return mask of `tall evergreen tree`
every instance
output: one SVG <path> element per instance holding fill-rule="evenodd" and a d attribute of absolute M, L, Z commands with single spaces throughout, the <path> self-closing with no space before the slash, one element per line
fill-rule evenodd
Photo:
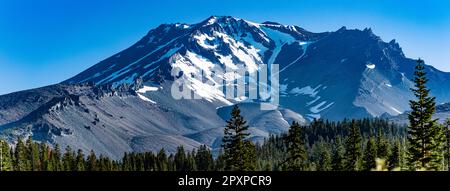
<path fill-rule="evenodd" d="M 50 157 L 51 159 L 51 152 L 50 147 L 43 143 L 41 144 L 40 145 L 40 159 L 41 169 L 39 170 L 46 171 L 53 171 L 53 167 Z"/>
<path fill-rule="evenodd" d="M 195 153 L 194 151 L 190 153 L 189 153 L 186 155 L 185 168 L 186 171 L 194 171 L 198 168 L 197 167 L 195 159 Z"/>
<path fill-rule="evenodd" d="M 226 170 L 226 168 L 225 170 L 226 166 L 225 162 L 226 164 L 225 156 L 222 149 L 219 152 L 218 156 L 214 163 L 214 170 L 217 171 L 222 171 Z"/>
<path fill-rule="evenodd" d="M 76 163 L 75 166 L 75 171 L 85 171 L 85 156 L 82 150 L 80 149 L 77 151 L 77 155 L 75 163 Z"/>
<path fill-rule="evenodd" d="M 389 142 L 385 139 L 381 129 L 383 128 L 378 128 L 377 138 L 376 145 L 376 150 L 377 154 L 376 157 L 381 159 L 385 159 L 385 160 L 389 158 L 391 148 Z"/>
<path fill-rule="evenodd" d="M 196 162 L 197 166 L 197 170 L 202 171 L 210 171 L 214 169 L 214 162 L 213 157 L 210 150 L 208 149 L 206 145 L 201 145 L 198 150 L 195 157 Z"/>
<path fill-rule="evenodd" d="M 285 170 L 294 171 L 301 171 L 306 170 L 307 153 L 305 149 L 305 145 L 302 133 L 302 129 L 301 127 L 298 123 L 294 121 L 290 127 L 289 130 L 288 134 L 285 139 L 285 140 L 287 147 L 287 154 L 288 154 L 287 158 L 285 162 Z"/>
<path fill-rule="evenodd" d="M 98 170 L 97 158 L 95 152 L 92 150 L 91 149 L 89 156 L 87 157 L 86 166 L 86 170 L 89 171 L 98 171 L 99 169 Z"/>
<path fill-rule="evenodd" d="M 377 156 L 377 153 L 375 141 L 371 138 L 367 141 L 366 146 L 364 152 L 363 161 L 363 165 L 362 170 L 369 171 L 376 168 L 376 162 L 375 160 Z"/>
<path fill-rule="evenodd" d="M 64 169 L 64 167 L 62 163 L 61 150 L 59 144 L 56 144 L 54 150 L 51 152 L 50 159 L 52 163 L 53 169 L 56 171 L 63 171 Z"/>
<path fill-rule="evenodd" d="M 432 117 L 435 112 L 435 98 L 429 95 L 430 91 L 426 85 L 427 81 L 424 63 L 423 60 L 419 59 L 415 68 L 414 78 L 415 86 L 412 90 L 417 99 L 418 100 L 410 100 L 410 106 L 412 110 L 408 115 L 409 120 L 408 139 L 409 143 L 408 154 L 408 158 L 410 165 L 414 170 L 424 168 L 428 170 L 443 170 L 443 158 L 444 152 L 443 152 L 445 137 L 443 127 L 437 124 L 437 119 L 432 119 Z"/>
<path fill-rule="evenodd" d="M 11 149 L 6 141 L 0 140 L 0 171 L 12 171 L 13 169 L 12 162 L 12 158 L 10 150 L 12 150 Z"/>
<path fill-rule="evenodd" d="M 174 157 L 176 169 L 176 171 L 186 171 L 186 161 L 187 163 L 186 154 L 183 146 L 179 146 L 177 149 L 177 151 Z"/>
<path fill-rule="evenodd" d="M 333 153 L 332 168 L 335 171 L 344 171 L 345 169 L 345 147 L 342 140 L 341 136 L 338 136 L 336 139 L 335 144 L 335 148 Z"/>
<path fill-rule="evenodd" d="M 401 162 L 402 158 L 402 155 L 401 144 L 399 140 L 396 140 L 396 141 L 392 149 L 391 155 L 389 156 L 388 165 L 389 170 L 391 170 L 395 168 L 401 168 L 402 166 Z"/>
<path fill-rule="evenodd" d="M 362 155 L 361 150 L 361 145 L 362 139 L 360 131 L 360 129 L 357 125 L 355 120 L 352 120 L 351 125 L 351 127 L 349 131 L 349 135 L 347 136 L 346 145 L 346 154 L 345 170 L 348 171 L 355 171 L 359 170 L 360 166 L 361 158 Z"/>
<path fill-rule="evenodd" d="M 131 161 L 129 154 L 125 152 L 122 159 L 122 171 L 131 171 L 132 169 L 131 163 L 130 159 Z"/>
<path fill-rule="evenodd" d="M 450 118 L 447 118 L 445 124 L 446 141 L 446 150 L 445 148 L 446 153 L 445 158 L 446 156 L 447 166 L 447 171 L 450 171 Z"/>
<path fill-rule="evenodd" d="M 227 124 L 224 130 L 224 136 L 222 140 L 223 142 L 222 146 L 224 151 L 225 165 L 225 170 L 242 171 L 250 171 L 255 170 L 256 166 L 256 153 L 255 146 L 248 139 L 249 133 L 247 133 L 248 127 L 247 123 L 241 114 L 239 107 L 235 105 L 232 110 L 231 115 L 231 119 L 227 120 Z"/>
<path fill-rule="evenodd" d="M 169 169 L 169 165 L 167 156 L 165 150 L 162 148 L 157 155 L 157 169 L 160 171 L 168 171 Z"/>
<path fill-rule="evenodd" d="M 27 144 L 27 148 L 29 168 L 32 171 L 39 171 L 41 168 L 40 159 L 39 146 L 36 142 L 33 141 L 31 137 L 27 140 L 26 146 Z"/>
<path fill-rule="evenodd" d="M 15 162 L 14 160 L 15 171 L 28 171 L 30 170 L 28 164 L 27 150 L 26 146 L 22 140 L 23 139 L 18 139 L 14 152 L 14 154 Z"/>
<path fill-rule="evenodd" d="M 329 147 L 323 143 L 321 145 L 320 143 L 319 155 L 318 159 L 319 159 L 317 167 L 318 172 L 319 171 L 331 171 L 332 169 L 332 156 L 331 151 Z"/>
<path fill-rule="evenodd" d="M 64 156 L 62 158 L 62 162 L 63 170 L 66 171 L 74 171 L 75 169 L 75 154 L 72 150 L 70 146 L 67 146 L 65 150 Z"/>

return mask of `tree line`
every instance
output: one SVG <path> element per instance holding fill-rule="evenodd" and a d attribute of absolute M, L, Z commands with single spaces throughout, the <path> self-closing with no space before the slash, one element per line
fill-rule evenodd
<path fill-rule="evenodd" d="M 0 152 L 1 156 L 0 165 L 2 171 L 354 171 L 387 170 L 448 170 L 450 163 L 450 132 L 448 128 L 450 120 L 445 124 L 437 124 L 437 119 L 432 119 L 436 109 L 435 98 L 429 95 L 430 90 L 426 86 L 427 81 L 423 61 L 419 59 L 416 67 L 413 92 L 417 99 L 409 101 L 412 111 L 408 114 L 409 125 L 401 125 L 390 122 L 386 119 L 376 118 L 356 119 L 333 122 L 325 120 L 315 120 L 308 124 L 302 125 L 293 121 L 287 133 L 280 135 L 272 135 L 260 144 L 256 144 L 251 141 L 251 136 L 248 132 L 248 125 L 237 104 L 232 110 L 230 119 L 226 121 L 221 148 L 218 152 L 212 151 L 205 145 L 191 151 L 185 150 L 183 146 L 178 147 L 176 153 L 169 153 L 162 149 L 156 153 L 151 152 L 137 153 L 124 153 L 122 160 L 115 160 L 103 155 L 97 156 L 93 150 L 86 155 L 82 150 L 73 151 L 68 145 L 63 152 L 58 145 L 53 148 L 43 143 L 35 142 L 30 138 L 25 141 L 19 139 L 13 148 L 4 141 L 0 142 Z"/>
<path fill-rule="evenodd" d="M 222 148 L 216 155 L 205 145 L 193 150 L 187 150 L 182 146 L 178 147 L 176 153 L 170 153 L 162 149 L 158 152 L 130 153 L 125 153 L 119 161 L 102 155 L 98 156 L 92 151 L 86 155 L 81 149 L 76 151 L 67 146 L 62 152 L 58 144 L 53 148 L 46 144 L 33 141 L 29 139 L 25 141 L 19 140 L 12 148 L 3 140 L 1 144 L 2 158 L 1 163 L 3 171 L 284 171 L 368 171 L 376 169 L 376 158 L 385 159 L 385 170 L 411 170 L 414 163 L 409 163 L 408 150 L 411 146 L 408 140 L 408 126 L 390 123 L 387 119 L 373 119 L 346 120 L 339 122 L 331 122 L 323 120 L 316 120 L 309 124 L 304 126 L 294 122 L 287 133 L 282 135 L 272 135 L 261 144 L 255 144 L 243 135 L 236 135 L 229 133 L 227 138 L 224 138 Z M 442 161 L 442 169 L 448 165 L 449 157 L 447 151 Z M 237 120 L 229 120 L 229 124 L 242 124 Z M 230 129 L 237 129 L 229 125 Z"/>

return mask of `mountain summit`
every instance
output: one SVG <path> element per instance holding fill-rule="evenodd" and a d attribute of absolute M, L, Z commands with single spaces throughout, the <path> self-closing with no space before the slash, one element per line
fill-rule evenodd
<path fill-rule="evenodd" d="M 390 115 L 398 115 L 409 109 L 408 100 L 413 98 L 411 87 L 415 61 L 405 57 L 399 44 L 394 40 L 385 42 L 370 29 L 351 30 L 344 27 L 334 32 L 314 33 L 299 27 L 272 22 L 257 23 L 228 16 L 213 16 L 196 24 L 163 24 L 152 30 L 132 46 L 106 59 L 75 76 L 59 84 L 0 96 L 0 132 L 12 142 L 18 137 L 32 136 L 35 140 L 79 148 L 88 151 L 92 149 L 108 156 L 119 157 L 126 151 L 138 151 L 157 150 L 163 147 L 172 152 L 179 145 L 185 145 L 188 150 L 204 143 L 213 148 L 219 148 L 224 125 L 232 104 L 239 104 L 250 126 L 254 141 L 260 141 L 272 134 L 276 134 L 286 131 L 292 121 L 305 122 L 320 118 L 332 120 Z M 260 73 L 262 65 L 278 64 L 280 104 L 277 110 L 261 111 L 258 102 L 243 98 L 227 99 L 219 82 L 205 83 L 195 77 L 201 74 L 204 79 L 227 79 L 227 74 L 217 75 L 212 68 L 230 68 L 237 72 L 239 65 L 244 65 L 250 73 Z M 431 66 L 426 66 L 431 91 L 439 103 L 450 101 L 450 87 L 442 84 L 450 84 L 450 74 L 438 70 Z M 171 93 L 172 84 L 179 78 L 190 83 L 187 87 L 197 98 L 175 100 Z M 246 83 L 259 83 L 258 79 L 245 78 Z M 181 71 L 177 76 L 172 75 L 175 68 Z M 233 80 L 245 79 L 234 75 Z"/>
<path fill-rule="evenodd" d="M 405 57 L 399 44 L 393 40 L 387 44 L 369 28 L 362 30 L 348 30 L 345 26 L 335 32 L 314 33 L 296 26 L 283 25 L 275 22 L 256 23 L 228 16 L 212 16 L 197 24 L 164 24 L 150 31 L 146 36 L 129 48 L 105 60 L 65 82 L 74 83 L 92 82 L 96 84 L 112 84 L 116 86 L 123 84 L 132 84 L 138 78 L 155 83 L 172 79 L 170 72 L 174 64 L 179 65 L 195 66 L 199 68 L 216 65 L 232 67 L 240 63 L 255 69 L 261 64 L 279 64 L 282 92 L 282 106 L 296 111 L 311 119 L 320 117 L 335 120 L 350 117 L 381 116 L 384 112 L 394 116 L 408 109 L 408 104 L 405 100 L 412 98 L 409 90 L 415 62 Z M 450 75 L 428 65 L 427 69 L 431 80 L 430 85 L 440 102 L 448 101 L 450 97 L 450 89 L 438 85 L 450 82 Z"/>

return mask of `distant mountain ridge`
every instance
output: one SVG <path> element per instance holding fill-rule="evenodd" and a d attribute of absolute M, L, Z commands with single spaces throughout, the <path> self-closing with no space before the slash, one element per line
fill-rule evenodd
<path fill-rule="evenodd" d="M 152 30 L 132 46 L 104 60 L 73 77 L 59 84 L 0 96 L 0 131 L 10 142 L 21 136 L 31 136 L 36 140 L 99 152 L 117 158 L 125 151 L 157 150 L 163 146 L 172 151 L 180 144 L 185 145 L 190 149 L 204 143 L 213 148 L 218 148 L 227 109 L 234 104 L 239 104 L 249 119 L 254 141 L 260 141 L 269 135 L 285 131 L 293 120 L 305 123 L 316 118 L 339 120 L 346 118 L 377 117 L 386 114 L 395 116 L 409 110 L 408 100 L 413 98 L 411 91 L 415 60 L 406 58 L 400 46 L 395 40 L 384 42 L 369 29 L 359 30 L 350 30 L 344 27 L 334 32 L 314 33 L 297 26 L 284 25 L 274 22 L 257 23 L 228 16 L 212 16 L 197 24 L 163 24 Z M 259 73 L 261 64 L 278 64 L 280 69 L 280 107 L 273 111 L 258 111 L 259 102 L 239 98 L 227 99 L 222 91 L 218 90 L 219 83 L 205 84 L 190 75 L 204 74 L 205 78 L 214 78 L 212 68 L 216 66 L 234 68 L 239 65 L 245 65 L 250 72 Z M 426 65 L 432 95 L 437 97 L 439 103 L 450 102 L 450 74 Z M 170 91 L 175 78 L 171 72 L 174 67 L 182 71 L 180 78 L 191 83 L 188 88 L 203 99 L 175 100 Z M 249 79 L 248 83 L 256 83 L 254 79 Z"/>

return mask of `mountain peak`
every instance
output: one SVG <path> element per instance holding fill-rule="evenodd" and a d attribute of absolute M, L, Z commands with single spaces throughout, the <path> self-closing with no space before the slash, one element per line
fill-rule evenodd
<path fill-rule="evenodd" d="M 347 30 L 346 26 L 342 26 L 339 30 L 338 28 L 338 31 L 346 31 Z"/>
<path fill-rule="evenodd" d="M 236 18 L 231 16 L 210 16 L 205 20 L 200 23 L 200 25 L 204 26 L 207 25 L 211 25 L 215 23 L 227 23 L 231 21 L 236 21 L 240 20 Z"/>

